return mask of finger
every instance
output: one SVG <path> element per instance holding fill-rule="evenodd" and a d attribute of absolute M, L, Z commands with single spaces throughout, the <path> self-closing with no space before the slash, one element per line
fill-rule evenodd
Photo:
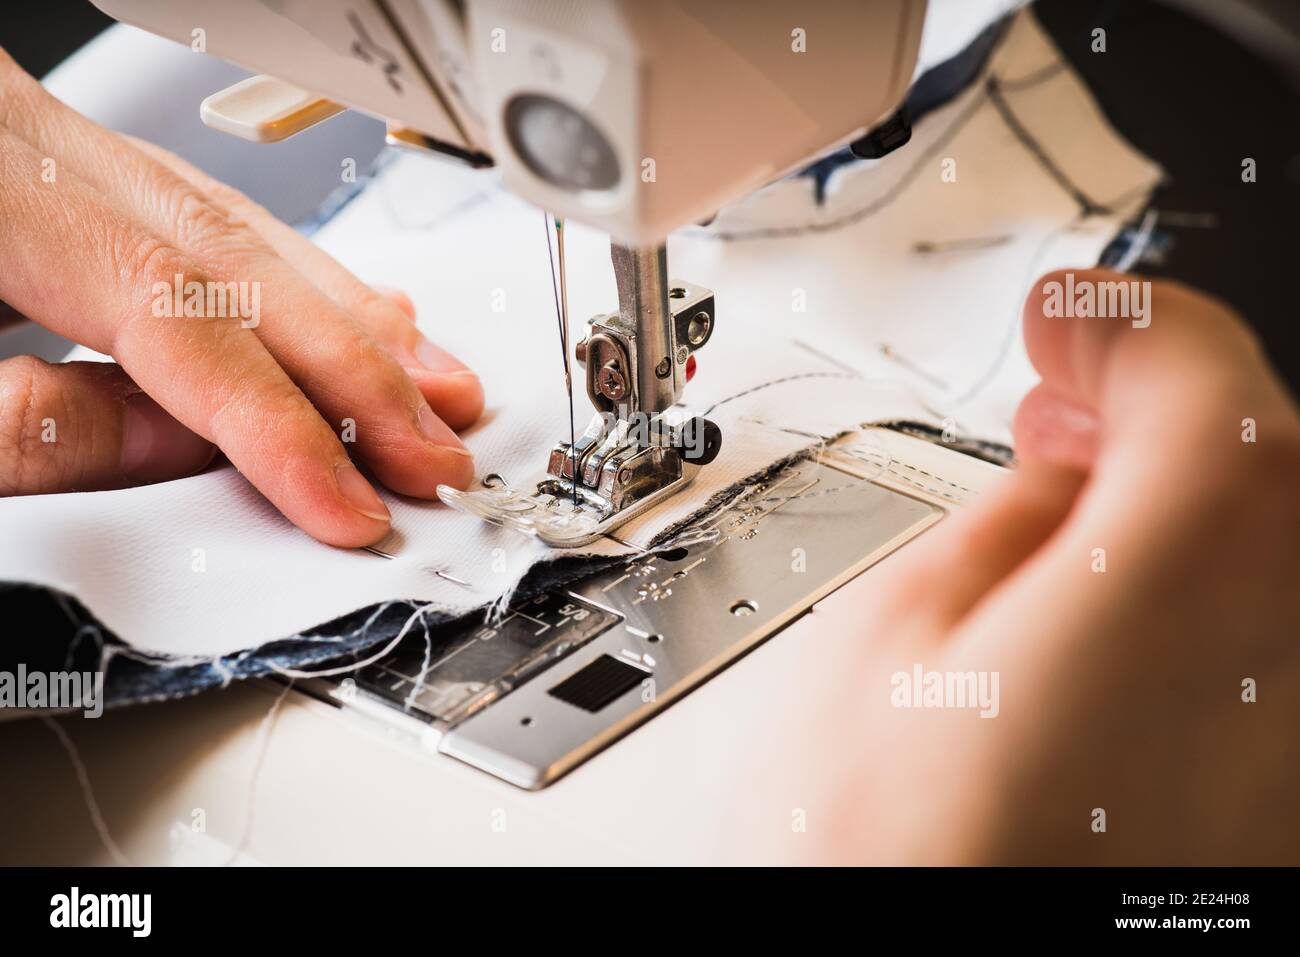
<path fill-rule="evenodd" d="M 435 373 L 415 358 L 441 352 L 423 339 L 397 303 L 360 283 L 343 267 L 257 205 L 170 154 L 145 145 L 149 153 L 194 177 L 200 186 L 184 179 L 179 190 L 199 190 L 205 209 L 230 210 L 218 220 L 189 229 L 189 244 L 209 247 L 208 266 L 225 274 L 265 276 L 266 292 L 277 297 L 264 305 L 258 335 L 330 422 L 353 441 L 358 452 L 385 485 L 406 495 L 433 498 L 440 483 L 465 488 L 473 478 L 472 458 L 453 430 L 475 420 L 482 408 L 482 391 L 476 377 L 461 366 Z M 262 242 L 266 233 L 277 238 L 287 257 Z M 316 270 L 316 278 L 310 281 L 295 264 Z M 210 208 L 207 189 L 215 190 L 217 206 Z"/>
<path fill-rule="evenodd" d="M 1060 526 L 1076 499 L 1084 478 L 1079 471 L 1033 461 L 1021 465 L 985 494 L 973 508 L 953 514 L 882 567 L 884 578 L 873 594 L 881 595 L 876 612 L 888 619 L 903 642 L 936 641 L 970 613 L 988 593 L 1029 559 Z"/>
<path fill-rule="evenodd" d="M 0 496 L 111 489 L 184 477 L 203 469 L 215 455 L 215 446 L 190 431 L 143 393 L 118 365 L 98 362 L 77 362 L 51 365 L 29 355 L 0 361 Z"/>
<path fill-rule="evenodd" d="M 290 233 L 294 232 L 246 200 L 239 210 L 225 210 L 192 182 L 54 100 L 31 78 L 12 68 L 0 74 L 7 100 L 5 120 L 41 149 L 56 152 L 67 172 L 75 173 L 115 201 L 119 210 L 144 217 L 145 224 L 172 242 L 212 278 L 223 283 L 236 279 L 258 294 L 258 317 L 244 317 L 288 376 L 339 431 L 384 484 L 403 494 L 433 498 L 440 483 L 464 488 L 473 478 L 472 459 L 452 430 L 439 417 L 401 366 L 357 321 L 269 246 L 243 216 L 246 211 Z M 421 338 L 392 301 L 366 289 L 372 308 L 405 336 Z M 333 263 L 327 278 L 334 283 L 347 271 Z M 227 198 L 238 193 L 205 178 Z M 294 234 L 297 253 L 312 245 Z"/>
<path fill-rule="evenodd" d="M 1149 476 L 1174 475 L 1191 484 L 1234 467 L 1256 468 L 1265 444 L 1248 440 L 1256 433 L 1287 438 L 1297 429 L 1296 409 L 1249 328 L 1229 307 L 1210 296 L 1170 281 L 1148 282 L 1103 270 L 1076 271 L 1071 282 L 1076 288 L 1124 281 L 1142 289 L 1146 315 L 1141 326 L 1125 319 L 1051 316 L 1047 304 L 1050 284 L 1066 282 L 1067 272 L 1048 274 L 1033 288 L 1025 304 L 1024 325 L 1028 354 L 1053 394 L 1096 416 L 1100 448 L 1099 466 L 1114 463 L 1110 473 L 1134 480 L 1144 463 Z"/>
<path fill-rule="evenodd" d="M 1076 290 L 1118 282 L 1133 283 L 1129 293 L 1144 298 L 1144 320 L 1051 315 L 1047 298 L 1067 280 L 1067 272 L 1051 273 L 1036 284 L 1026 301 L 1024 319 L 1026 346 L 1047 390 L 1080 413 L 1071 417 L 1071 428 L 1085 430 L 1088 411 L 1096 417 L 1095 473 L 1091 499 L 1107 512 L 1104 521 L 1118 529 L 1153 528 L 1156 516 L 1178 521 L 1157 503 L 1146 502 L 1148 513 L 1134 523 L 1143 500 L 1133 489 L 1177 488 L 1181 509 L 1190 510 L 1235 494 L 1246 476 L 1259 476 L 1263 463 L 1274 458 L 1275 469 L 1283 468 L 1297 427 L 1295 410 L 1251 332 L 1230 309 L 1213 298 L 1172 282 L 1151 282 L 1102 270 L 1079 270 L 1069 281 Z M 1028 441 L 1025 452 L 1033 456 L 1045 444 L 1032 437 L 1041 397 L 1031 396 L 1021 419 Z M 1253 432 L 1273 437 L 1270 443 L 1246 441 Z"/>
<path fill-rule="evenodd" d="M 402 312 L 405 317 L 413 323 L 416 319 L 416 308 L 414 303 L 406 293 L 398 289 L 380 286 L 372 287 L 375 291 L 391 300 Z"/>
<path fill-rule="evenodd" d="M 424 337 L 414 325 L 415 305 L 404 293 L 371 288 L 304 236 L 237 191 L 167 151 L 145 141 L 133 140 L 138 148 L 198 188 L 216 204 L 250 225 L 274 251 L 351 315 L 384 345 L 415 383 L 436 414 L 454 430 L 466 428 L 478 419 L 484 407 L 484 396 L 480 380 L 462 362 Z"/>
<path fill-rule="evenodd" d="M 1095 410 L 1069 397 L 1051 384 L 1041 383 L 1026 395 L 1019 405 L 1013 425 L 1016 452 L 1021 461 L 1039 460 L 1086 472 L 1090 469 L 1096 457 L 1100 433 L 1100 424 Z"/>
<path fill-rule="evenodd" d="M 1239 402 L 1243 408 L 1250 403 L 1253 377 L 1241 375 L 1246 368 L 1266 372 L 1262 352 L 1244 325 L 1224 305 L 1173 282 L 1151 282 L 1101 269 L 1057 271 L 1044 276 L 1029 292 L 1023 314 L 1027 353 L 1053 395 L 1077 410 L 1092 410 L 1105 437 L 1107 452 L 1146 447 L 1154 435 L 1161 437 L 1166 453 L 1204 454 L 1206 440 L 1227 449 L 1226 441 L 1238 438 L 1222 405 Z M 1127 316 L 1102 318 L 1059 314 L 1068 290 L 1092 290 L 1094 303 L 1122 284 L 1130 301 Z M 1272 377 L 1266 374 L 1254 384 L 1264 385 Z M 1142 301 L 1140 319 L 1133 303 Z"/>
<path fill-rule="evenodd" d="M 1027 396 L 1017 414 L 1016 435 L 1020 468 L 972 512 L 955 517 L 913 548 L 896 570 L 900 584 L 890 591 L 928 635 L 948 632 L 997 591 L 1011 589 L 1032 560 L 1067 542 L 1077 552 L 1069 558 L 1086 576 L 1096 543 L 1053 538 L 1073 524 L 1094 537 L 1107 526 L 1149 527 L 1158 507 L 1134 493 L 1134 489 L 1166 487 L 1176 480 L 1181 491 L 1211 471 L 1204 467 L 1206 419 L 1222 412 L 1218 405 L 1240 388 L 1242 365 L 1261 362 L 1254 345 L 1223 308 L 1182 288 L 1153 284 L 1143 289 L 1142 316 L 1104 318 L 1061 315 L 1047 304 L 1055 283 L 1067 285 L 1064 272 L 1046 275 L 1032 290 L 1025 305 L 1024 325 L 1028 351 L 1045 381 Z M 1135 279 L 1102 270 L 1078 270 L 1069 282 L 1073 288 Z M 1083 476 L 1095 466 L 1100 467 L 1080 502 Z M 1098 502 L 1113 514 L 1101 523 L 1093 513 Z M 1236 441 L 1237 431 L 1222 429 Z"/>
<path fill-rule="evenodd" d="M 969 628 L 994 640 L 1001 634 L 1045 627 L 1055 617 L 1087 612 L 1095 618 L 1102 608 L 1145 622 L 1134 634 L 1151 625 L 1141 617 L 1154 611 L 1168 624 L 1182 618 L 1193 632 L 1218 601 L 1212 577 L 1193 593 L 1186 588 L 1186 570 L 1212 558 L 1217 567 L 1242 570 L 1261 590 L 1260 608 L 1268 606 L 1267 589 L 1275 586 L 1275 566 L 1286 566 L 1292 539 L 1275 534 L 1295 514 L 1293 476 L 1300 467 L 1300 419 L 1252 336 L 1226 306 L 1177 284 L 1151 283 L 1148 326 L 1112 319 L 1052 316 L 1044 307 L 1044 283 L 1038 284 L 1027 300 L 1024 321 L 1029 355 L 1043 376 L 1043 394 L 1028 396 L 1016 432 L 1030 437 L 1024 451 L 1050 459 L 1092 462 L 1088 484 L 1057 532 L 968 619 Z M 1074 436 L 1058 439 L 1031 437 L 1062 401 L 1072 406 Z M 1098 270 L 1075 272 L 1073 284 L 1133 279 Z M 1065 280 L 1060 273 L 1044 277 L 1045 282 Z M 1006 628 L 1019 613 L 1020 629 Z M 1045 607 L 1040 599 L 1051 592 L 1054 601 Z"/>
<path fill-rule="evenodd" d="M 0 128 L 0 219 L 6 226 L 0 233 L 0 297 L 34 320 L 97 351 L 114 356 L 134 381 L 186 427 L 222 448 L 237 468 L 293 522 L 322 541 L 349 547 L 372 543 L 388 532 L 388 510 L 349 459 L 337 437 L 251 331 L 228 318 L 172 318 L 156 314 L 157 287 L 169 287 L 175 275 L 205 278 L 189 259 L 148 230 L 118 215 L 95 191 L 65 169 L 54 184 L 41 180 L 42 155 Z M 77 237 L 76 255 L 69 255 L 68 237 Z"/>

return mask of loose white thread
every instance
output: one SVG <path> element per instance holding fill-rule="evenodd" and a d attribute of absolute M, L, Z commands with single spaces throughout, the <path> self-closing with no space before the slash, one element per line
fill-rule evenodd
<path fill-rule="evenodd" d="M 96 799 L 89 778 L 87 770 L 74 743 L 58 722 L 50 717 L 41 715 L 41 720 L 57 737 L 72 763 L 92 824 L 104 846 L 117 865 L 122 866 L 130 866 L 130 862 L 111 836 Z"/>
<path fill-rule="evenodd" d="M 228 867 L 234 864 L 245 852 L 251 841 L 258 780 L 269 745 L 270 734 L 281 706 L 294 683 L 291 679 L 283 687 L 259 726 L 257 738 L 255 762 L 250 777 L 245 816 L 245 824 L 242 837 L 229 859 L 224 862 L 223 866 Z"/>
<path fill-rule="evenodd" d="M 409 616 L 397 635 L 374 655 L 361 661 L 334 668 L 315 671 L 308 671 L 283 668 L 271 662 L 271 668 L 277 673 L 288 677 L 303 678 L 326 677 L 356 671 L 385 657 L 404 639 L 416 620 L 421 620 L 433 603 L 423 603 Z"/>

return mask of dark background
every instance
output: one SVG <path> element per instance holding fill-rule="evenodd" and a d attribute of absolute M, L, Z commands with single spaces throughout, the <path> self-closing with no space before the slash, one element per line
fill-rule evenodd
<path fill-rule="evenodd" d="M 6 0 L 0 7 L 0 45 L 30 74 L 40 77 L 114 21 L 86 0 Z"/>
<path fill-rule="evenodd" d="M 1163 165 L 1169 180 L 1152 201 L 1161 212 L 1209 213 L 1218 224 L 1212 228 L 1172 225 L 1163 217 L 1158 226 L 1170 242 L 1165 262 L 1137 266 L 1143 274 L 1176 278 L 1214 294 L 1233 305 L 1259 332 L 1271 359 L 1295 392 L 1300 392 L 1300 356 L 1295 329 L 1300 313 L 1297 285 L 1300 269 L 1300 96 L 1285 65 L 1267 62 L 1203 21 L 1159 3 L 1076 0 L 1046 0 L 1034 6 L 1041 22 L 1090 88 L 1111 122 L 1134 146 Z M 1107 28 L 1108 48 L 1104 56 L 1091 53 L 1091 30 L 1098 25 Z M 1257 160 L 1257 183 L 1242 183 L 1240 166 L 1245 156 Z M 1293 24 L 1300 13 L 1300 2 L 1288 0 Z"/>
<path fill-rule="evenodd" d="M 1186 217 L 1161 218 L 1157 227 L 1168 249 L 1162 261 L 1140 263 L 1139 272 L 1184 280 L 1233 304 L 1259 332 L 1271 359 L 1295 392 L 1300 392 L 1300 350 L 1294 330 L 1300 315 L 1296 286 L 1300 265 L 1300 48 L 1300 0 L 1255 0 L 1237 12 L 1229 0 L 1181 0 L 1174 4 L 1135 0 L 1040 0 L 1034 6 L 1040 21 L 1092 90 L 1111 122 L 1133 145 L 1162 164 L 1169 178 L 1152 202 L 1162 213 L 1199 214 L 1215 225 L 1186 225 Z M 7 2 L 0 9 L 0 44 L 28 71 L 39 77 L 111 22 L 86 0 L 43 0 L 39 2 Z M 1286 28 L 1262 37 L 1247 30 L 1253 8 L 1272 12 Z M 1242 41 L 1181 8 L 1219 11 Z M 1258 181 L 1249 185 L 1241 181 L 1241 160 L 1249 156 L 1257 161 Z M 1107 30 L 1107 53 L 1091 53 L 1091 31 L 1099 25 Z"/>

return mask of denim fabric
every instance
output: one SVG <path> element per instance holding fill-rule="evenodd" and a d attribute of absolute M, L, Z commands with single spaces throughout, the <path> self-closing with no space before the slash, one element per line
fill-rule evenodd
<path fill-rule="evenodd" d="M 424 606 L 423 625 L 428 628 L 435 652 L 449 624 L 486 613 L 481 610 L 457 617 L 417 602 L 399 600 L 363 608 L 292 637 L 213 660 L 173 660 L 140 656 L 103 625 L 76 599 L 58 591 L 24 583 L 0 582 L 0 620 L 6 623 L 0 645 L 0 671 L 16 672 L 20 662 L 29 671 L 103 671 L 106 708 L 184 696 L 239 680 L 273 674 L 287 669 L 318 670 L 327 666 L 346 666 L 394 639 L 411 618 Z M 592 573 L 620 559 L 562 557 L 532 568 L 513 594 L 519 602 Z"/>
<path fill-rule="evenodd" d="M 415 608 L 406 602 L 396 602 L 377 614 L 378 609 L 363 609 L 293 638 L 270 643 L 251 651 L 210 661 L 172 661 L 138 656 L 71 596 L 29 584 L 0 583 L 0 611 L 14 629 L 0 647 L 0 671 L 15 672 L 21 662 L 29 671 L 105 671 L 105 707 L 184 696 L 240 679 L 267 674 L 279 668 L 302 668 L 355 654 L 393 636 Z"/>

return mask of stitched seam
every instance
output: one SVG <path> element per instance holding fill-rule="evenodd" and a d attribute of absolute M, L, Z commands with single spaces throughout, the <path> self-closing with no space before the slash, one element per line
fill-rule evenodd
<path fill-rule="evenodd" d="M 916 472 L 929 478 L 943 483 L 968 494 L 973 494 L 971 489 L 932 473 L 906 463 L 899 463 L 905 468 Z"/>
<path fill-rule="evenodd" d="M 892 463 L 886 467 L 886 471 L 905 484 L 920 489 L 938 497 L 943 498 L 956 504 L 966 504 L 964 496 L 954 494 L 939 488 L 932 487 L 901 472 L 892 465 Z M 963 487 L 943 479 L 938 480 L 955 488 L 962 489 Z M 976 494 L 967 489 L 968 494 Z M 912 468 L 910 465 L 905 468 Z"/>

